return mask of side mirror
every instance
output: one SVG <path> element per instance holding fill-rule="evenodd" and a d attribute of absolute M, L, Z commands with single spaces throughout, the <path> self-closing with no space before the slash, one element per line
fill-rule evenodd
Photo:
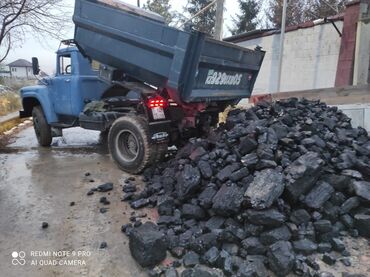
<path fill-rule="evenodd" d="M 37 57 L 32 57 L 32 61 L 33 75 L 38 75 L 40 71 L 38 59 Z"/>

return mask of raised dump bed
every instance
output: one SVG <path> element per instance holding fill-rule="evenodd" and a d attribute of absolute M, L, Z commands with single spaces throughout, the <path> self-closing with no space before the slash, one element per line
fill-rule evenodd
<path fill-rule="evenodd" d="M 73 18 L 75 25 L 75 40 L 83 54 L 94 60 L 119 70 L 134 78 L 154 86 L 168 89 L 177 101 L 189 102 L 219 101 L 245 98 L 250 96 L 264 56 L 264 52 L 260 50 L 252 50 L 212 39 L 197 31 L 188 32 L 167 26 L 161 17 L 115 0 L 76 0 L 75 10 Z"/>

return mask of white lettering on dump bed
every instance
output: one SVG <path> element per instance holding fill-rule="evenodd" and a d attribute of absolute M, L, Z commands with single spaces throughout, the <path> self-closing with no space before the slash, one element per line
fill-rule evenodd
<path fill-rule="evenodd" d="M 243 75 L 237 73 L 233 75 L 230 75 L 224 72 L 220 72 L 213 70 L 209 70 L 208 73 L 205 83 L 207 85 L 233 85 L 235 86 L 240 85 L 242 78 Z"/>

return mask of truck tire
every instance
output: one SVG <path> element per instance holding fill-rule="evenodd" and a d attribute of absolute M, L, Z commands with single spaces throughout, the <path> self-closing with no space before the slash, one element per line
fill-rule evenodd
<path fill-rule="evenodd" d="M 156 159 L 157 146 L 150 143 L 150 137 L 146 120 L 138 116 L 125 116 L 116 120 L 113 124 L 109 132 L 108 139 L 108 145 L 110 153 L 113 159 L 117 164 L 119 168 L 129 173 L 137 174 L 143 171 L 143 169 L 152 163 Z"/>
<path fill-rule="evenodd" d="M 50 146 L 50 145 L 52 141 L 52 134 L 50 125 L 48 124 L 41 106 L 35 106 L 32 111 L 33 123 L 34 130 L 39 144 L 41 146 L 46 147 Z"/>

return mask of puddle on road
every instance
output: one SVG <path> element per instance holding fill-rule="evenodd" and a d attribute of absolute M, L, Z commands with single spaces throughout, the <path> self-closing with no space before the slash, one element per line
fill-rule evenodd
<path fill-rule="evenodd" d="M 24 130 L 17 134 L 12 140 L 15 141 L 0 149 L 0 154 L 8 154 L 24 152 L 34 152 L 36 151 L 40 153 L 53 151 L 51 152 L 70 154 L 89 154 L 93 153 L 102 154 L 108 154 L 108 148 L 100 142 L 100 131 L 95 131 L 87 130 L 77 127 L 63 130 L 63 137 L 53 138 L 52 144 L 50 148 L 44 148 L 39 146 L 32 127 Z"/>

